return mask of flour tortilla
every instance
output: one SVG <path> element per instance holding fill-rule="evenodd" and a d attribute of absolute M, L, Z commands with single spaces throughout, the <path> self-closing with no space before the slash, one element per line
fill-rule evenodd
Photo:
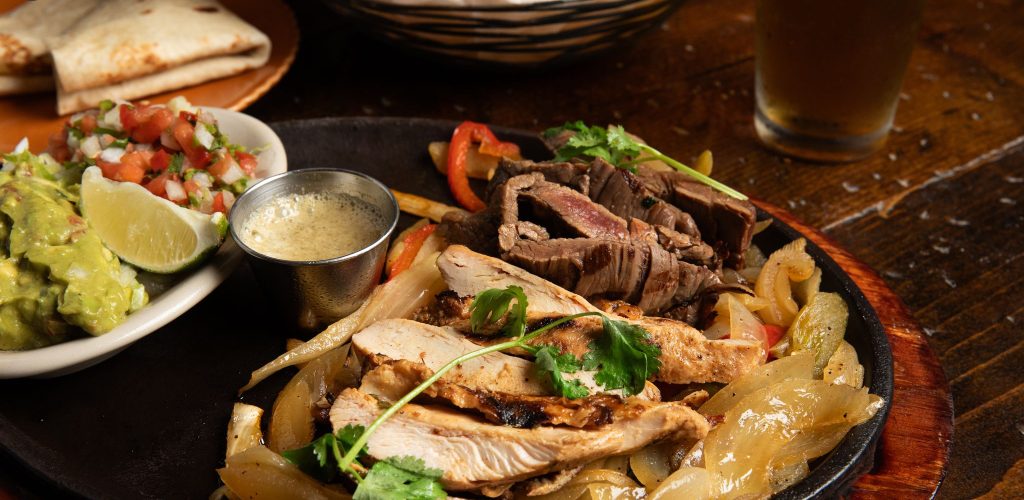
<path fill-rule="evenodd" d="M 101 3 L 59 37 L 49 40 L 58 87 L 58 114 L 64 114 L 95 106 L 102 99 L 132 99 L 235 74 L 265 64 L 270 55 L 270 38 L 212 0 L 108 0 Z"/>
<path fill-rule="evenodd" d="M 97 4 L 99 0 L 37 0 L 27 2 L 15 9 L 0 16 L 0 95 L 7 95 L 34 92 L 50 89 L 54 86 L 47 39 L 61 34 Z"/>

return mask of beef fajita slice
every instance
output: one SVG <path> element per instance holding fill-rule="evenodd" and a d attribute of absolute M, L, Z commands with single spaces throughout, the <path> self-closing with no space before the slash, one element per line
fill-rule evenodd
<path fill-rule="evenodd" d="M 50 41 L 58 93 L 58 113 L 64 114 L 88 108 L 103 99 L 132 99 L 228 76 L 264 65 L 269 58 L 271 43 L 268 37 L 217 2 L 208 0 L 107 0 L 98 5 L 60 36 Z"/>

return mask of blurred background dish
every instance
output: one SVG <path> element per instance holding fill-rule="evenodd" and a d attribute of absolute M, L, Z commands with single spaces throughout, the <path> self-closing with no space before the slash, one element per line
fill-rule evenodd
<path fill-rule="evenodd" d="M 326 4 L 352 20 L 354 26 L 371 36 L 410 51 L 437 56 L 445 61 L 494 69 L 514 69 L 547 67 L 588 57 L 616 46 L 638 34 L 656 26 L 678 7 L 682 0 L 377 0 L 324 0 Z"/>
<path fill-rule="evenodd" d="M 241 110 L 263 95 L 278 82 L 293 62 L 298 45 L 299 33 L 293 14 L 287 5 L 281 0 L 262 0 L 258 1 L 224 0 L 223 4 L 240 17 L 267 35 L 271 39 L 272 49 L 268 62 L 263 66 L 229 77 L 146 97 L 153 102 L 164 102 L 177 95 L 182 95 L 195 105 Z M 65 119 L 55 114 L 56 95 L 51 92 L 28 95 L 15 95 L 0 98 L 0 152 L 10 152 L 22 137 L 28 137 L 33 149 L 43 149 L 51 133 L 60 129 Z M 19 0 L 0 0 L 0 16 L 23 3 Z"/>

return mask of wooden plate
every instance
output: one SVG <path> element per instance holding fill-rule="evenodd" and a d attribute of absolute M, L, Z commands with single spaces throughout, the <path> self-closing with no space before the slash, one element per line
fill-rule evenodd
<path fill-rule="evenodd" d="M 234 76 L 147 97 L 154 102 L 165 102 L 176 95 L 183 95 L 194 104 L 236 110 L 242 110 L 264 94 L 278 82 L 293 62 L 299 41 L 299 31 L 292 12 L 282 0 L 220 0 L 225 6 L 266 34 L 272 42 L 272 52 L 266 65 Z M 56 114 L 56 95 L 54 90 L 43 93 L 0 97 L 0 154 L 11 151 L 22 137 L 28 137 L 33 151 L 45 150 L 50 135 L 61 128 L 65 119 Z M 0 0 L 0 13 L 6 12 L 21 4 L 21 0 Z"/>
<path fill-rule="evenodd" d="M 0 453 L 0 485 L 6 475 L 23 484 L 33 471 L 44 480 L 29 485 L 45 497 L 65 491 L 98 498 L 205 497 L 219 484 L 214 469 L 223 465 L 226 425 L 237 390 L 248 380 L 249 373 L 282 352 L 286 337 L 297 335 L 273 315 L 274 305 L 261 294 L 247 266 L 242 267 L 208 298 L 170 324 L 136 343 L 114 358 L 84 371 L 55 379 L 0 381 L 0 447 L 12 456 L 5 461 Z M 883 498 L 930 498 L 939 485 L 947 459 L 952 428 L 952 410 L 947 385 L 921 331 L 902 304 L 875 273 L 817 231 L 800 223 L 785 211 L 762 203 L 758 205 L 777 219 L 755 242 L 770 251 L 801 235 L 811 241 L 807 247 L 823 270 L 825 288 L 843 294 L 851 309 L 847 339 L 855 345 L 865 365 L 871 390 L 892 401 L 885 412 L 853 430 L 832 454 L 815 463 L 811 477 L 779 495 L 783 498 L 837 497 L 849 491 L 855 496 Z M 429 141 L 449 138 L 455 122 L 393 118 L 339 118 L 272 123 L 286 148 L 290 165 L 308 167 L 332 166 L 367 172 L 393 188 L 451 202 L 445 181 L 432 167 L 425 147 Z M 294 372 L 286 369 L 244 395 L 244 401 L 269 409 L 276 393 Z M 544 158 L 548 155 L 534 134 L 496 129 L 501 137 L 518 142 L 527 158 Z M 416 219 L 404 214 L 401 224 L 408 225 Z"/>

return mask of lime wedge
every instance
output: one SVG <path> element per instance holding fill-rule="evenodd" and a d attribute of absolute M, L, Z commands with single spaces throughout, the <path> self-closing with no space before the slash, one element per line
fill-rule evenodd
<path fill-rule="evenodd" d="M 209 215 L 187 209 L 154 195 L 138 184 L 112 181 L 104 178 L 99 168 L 90 166 L 83 174 L 81 188 L 80 208 L 84 217 L 97 232 L 104 244 L 124 261 L 146 271 L 158 273 L 174 273 L 193 267 L 215 252 L 223 241 L 227 231 L 227 219 L 220 213 Z"/>

